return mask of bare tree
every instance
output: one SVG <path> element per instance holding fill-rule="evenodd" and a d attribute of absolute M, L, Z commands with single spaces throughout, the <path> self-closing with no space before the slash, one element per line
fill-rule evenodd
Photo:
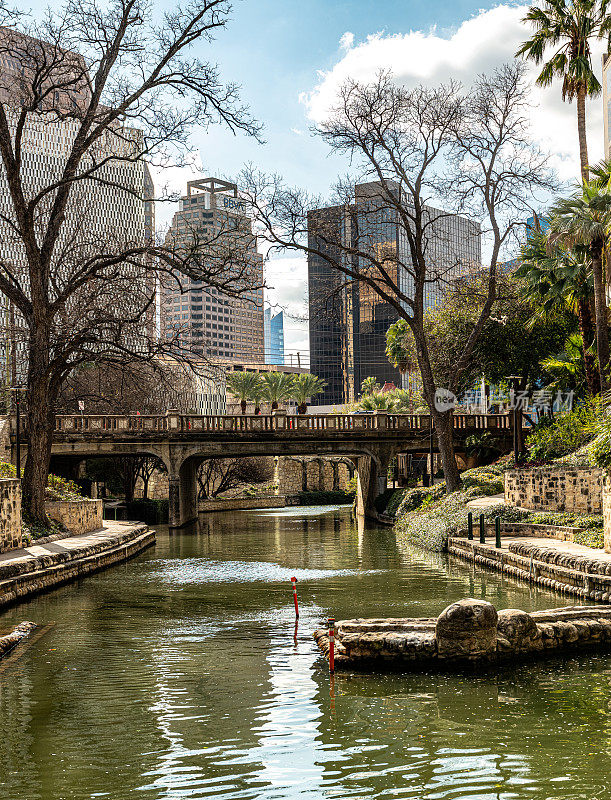
<path fill-rule="evenodd" d="M 418 366 L 422 379 L 424 396 L 433 416 L 449 492 L 461 486 L 453 448 L 452 411 L 435 405 L 436 389 L 424 324 L 429 292 L 435 287 L 447 285 L 468 269 L 485 275 L 485 290 L 481 313 L 465 339 L 447 390 L 456 391 L 494 302 L 499 261 L 534 206 L 555 184 L 545 156 L 530 142 L 527 123 L 528 94 L 520 64 L 511 64 L 477 80 L 469 92 L 455 83 L 435 88 L 398 86 L 389 74 L 380 74 L 371 85 L 348 81 L 340 90 L 337 106 L 316 132 L 335 153 L 347 156 L 355 174 L 338 182 L 334 208 L 301 190 L 287 187 L 279 176 L 266 176 L 248 168 L 240 182 L 248 187 L 249 200 L 257 210 L 258 224 L 273 248 L 301 251 L 326 263 L 338 279 L 330 291 L 341 292 L 358 285 L 394 309 L 395 318 L 405 319 L 414 336 Z M 451 223 L 456 213 L 464 214 L 481 227 L 486 246 L 486 262 L 466 264 Z M 355 203 L 356 189 L 369 195 Z M 452 212 L 438 210 L 436 206 L 453 204 Z"/>
<path fill-rule="evenodd" d="M 222 493 L 246 484 L 261 483 L 271 479 L 273 475 L 273 469 L 269 470 L 267 460 L 250 458 L 235 458 L 233 459 L 206 459 L 199 466 L 197 471 L 198 489 L 198 499 L 203 500 L 216 497 Z"/>
<path fill-rule="evenodd" d="M 11 26 L 0 29 L 0 235 L 0 291 L 23 320 L 26 337 L 29 446 L 23 480 L 23 509 L 27 517 L 45 520 L 44 491 L 49 466 L 55 403 L 64 379 L 79 365 L 93 360 L 117 363 L 146 361 L 169 346 L 146 334 L 158 280 L 150 275 L 154 269 L 180 281 L 181 274 L 200 280 L 228 294 L 240 294 L 252 276 L 252 262 L 235 260 L 234 243 L 223 250 L 193 237 L 192 246 L 160 244 L 125 227 L 100 224 L 99 198 L 106 195 L 108 203 L 132 204 L 135 214 L 146 199 L 145 161 L 161 167 L 180 162 L 187 150 L 191 126 L 220 122 L 230 129 L 259 137 L 259 127 L 241 103 L 235 84 L 223 85 L 216 67 L 195 57 L 190 50 L 196 42 L 203 46 L 225 27 L 231 7 L 227 0 L 191 0 L 155 17 L 147 0 L 66 0 L 34 22 L 23 12 L 9 12 L 4 0 L 0 0 L 0 20 Z M 36 159 L 53 153 L 45 171 L 36 173 Z"/>

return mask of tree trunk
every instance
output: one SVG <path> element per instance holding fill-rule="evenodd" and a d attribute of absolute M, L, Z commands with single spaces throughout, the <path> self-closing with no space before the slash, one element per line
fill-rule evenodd
<path fill-rule="evenodd" d="M 578 89 L 577 98 L 577 111 L 578 133 L 581 171 L 582 181 L 587 181 L 589 177 L 589 169 L 587 143 L 586 120 L 586 90 L 584 86 Z"/>
<path fill-rule="evenodd" d="M 259 405 L 255 405 L 254 412 L 255 415 L 260 415 L 261 411 L 261 410 Z"/>
<path fill-rule="evenodd" d="M 143 476 L 143 495 L 142 499 L 144 500 L 148 500 L 148 490 L 149 478 Z"/>
<path fill-rule="evenodd" d="M 306 404 L 305 402 L 298 405 L 297 410 L 298 414 L 303 415 L 305 415 L 307 411 L 307 402 Z"/>
<path fill-rule="evenodd" d="M 461 479 L 456 460 L 453 435 L 453 416 L 451 411 L 442 413 L 434 410 L 433 413 L 436 434 L 443 467 L 446 485 L 446 489 L 448 493 L 459 490 L 461 486 Z"/>
<path fill-rule="evenodd" d="M 591 257 L 594 286 L 596 334 L 596 338 L 600 375 L 601 392 L 606 392 L 608 385 L 609 355 L 609 342 L 606 297 L 602 258 L 603 242 L 598 240 L 591 244 Z"/>
<path fill-rule="evenodd" d="M 29 341 L 29 353 L 27 387 L 27 415 L 28 451 L 22 480 L 22 512 L 26 519 L 39 522 L 47 526 L 49 522 L 45 510 L 45 493 L 49 473 L 54 425 L 54 397 L 48 382 L 49 348 L 49 331 L 42 320 L 33 326 Z"/>
<path fill-rule="evenodd" d="M 22 510 L 25 519 L 49 525 L 45 510 L 45 495 L 50 465 L 54 419 L 53 406 L 48 385 L 44 375 L 37 374 L 36 366 L 31 366 L 29 372 L 27 406 L 28 451 L 23 474 L 22 491 Z M 38 361 L 35 353 L 31 353 L 31 365 Z"/>
<path fill-rule="evenodd" d="M 273 401 L 271 405 L 271 411 L 278 410 L 279 405 L 277 401 Z"/>
<path fill-rule="evenodd" d="M 242 400 L 241 403 L 241 411 L 242 415 L 245 415 L 246 413 L 247 405 L 247 401 L 246 400 Z"/>
<path fill-rule="evenodd" d="M 584 368 L 587 386 L 590 394 L 594 395 L 598 394 L 600 385 L 600 375 L 596 365 L 594 356 L 585 352 L 593 344 L 595 337 L 595 328 L 591 311 L 590 298 L 582 298 L 578 300 L 577 312 L 578 316 L 579 328 L 583 343 L 584 355 Z"/>

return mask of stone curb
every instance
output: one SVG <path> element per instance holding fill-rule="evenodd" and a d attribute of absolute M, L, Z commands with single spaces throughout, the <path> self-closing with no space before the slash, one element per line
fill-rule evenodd
<path fill-rule="evenodd" d="M 0 581 L 0 607 L 6 606 L 31 595 L 39 593 L 126 560 L 138 554 L 155 542 L 155 533 L 142 524 L 137 524 L 125 533 L 87 547 L 78 548 L 70 553 L 58 553 L 34 557 L 19 565 L 11 566 L 26 566 L 14 572 Z"/>
<path fill-rule="evenodd" d="M 37 627 L 35 623 L 26 621 L 24 621 L 16 626 L 10 633 L 4 636 L 0 637 L 0 659 L 14 648 L 21 640 L 25 638 Z"/>
<path fill-rule="evenodd" d="M 460 558 L 530 583 L 534 583 L 549 589 L 589 600 L 606 603 L 611 602 L 611 574 L 607 575 L 606 571 L 611 565 L 604 562 L 566 553 L 550 548 L 542 548 L 524 543 L 511 543 L 508 551 L 498 550 L 492 546 L 452 537 L 448 541 L 448 553 Z M 605 568 L 603 573 L 594 570 Z"/>

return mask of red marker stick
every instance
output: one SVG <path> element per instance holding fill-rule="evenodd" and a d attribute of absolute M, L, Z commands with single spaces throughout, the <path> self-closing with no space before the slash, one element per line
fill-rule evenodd
<path fill-rule="evenodd" d="M 335 633 L 335 618 L 328 618 L 329 636 L 329 668 L 331 673 L 334 673 L 334 655 Z"/>
<path fill-rule="evenodd" d="M 297 595 L 296 584 L 297 580 L 296 577 L 291 577 L 291 582 L 292 582 L 294 602 L 296 617 L 299 618 L 299 612 Z"/>

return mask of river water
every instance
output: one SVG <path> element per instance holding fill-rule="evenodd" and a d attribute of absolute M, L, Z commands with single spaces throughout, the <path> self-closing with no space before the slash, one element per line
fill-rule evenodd
<path fill-rule="evenodd" d="M 498 606 L 530 610 L 567 604 L 566 599 L 439 556 L 399 547 L 390 529 L 356 529 L 347 509 L 299 509 L 206 516 L 196 532 L 171 535 L 160 527 L 157 546 L 134 560 L 15 607 L 0 617 L 2 631 L 24 619 L 54 626 L 19 656 L 0 665 L 0 799 L 5 800 L 177 800 L 184 798 L 259 798 L 266 800 L 337 798 L 446 798 L 450 800 L 530 798 L 542 800 L 611 798 L 610 772 L 611 738 L 611 656 L 591 656 L 504 668 L 496 674 L 465 675 L 337 674 L 332 691 L 327 667 L 314 645 L 310 632 L 327 617 L 436 615 L 450 602 L 466 596 L 484 597 Z M 301 612 L 296 644 L 290 577 L 297 575 Z"/>

